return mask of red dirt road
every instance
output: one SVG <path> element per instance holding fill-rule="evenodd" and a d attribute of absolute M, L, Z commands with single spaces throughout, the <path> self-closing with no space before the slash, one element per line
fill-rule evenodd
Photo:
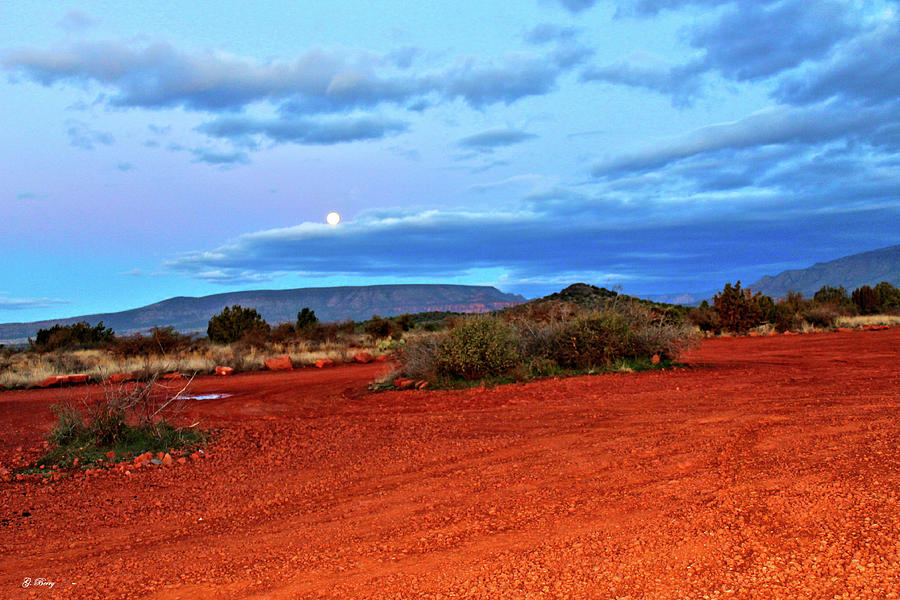
<path fill-rule="evenodd" d="M 686 370 L 573 378 L 466 391 L 366 393 L 366 385 L 384 364 L 197 380 L 190 391 L 234 393 L 233 398 L 195 402 L 188 416 L 222 432 L 206 459 L 170 468 L 143 468 L 129 476 L 113 472 L 44 484 L 5 480 L 0 485 L 0 598 L 288 599 L 293 598 L 481 598 L 716 599 L 897 598 L 900 587 L 900 328 L 884 331 L 709 340 L 689 356 Z M 51 418 L 46 406 L 74 393 L 74 389 L 0 393 L 0 462 L 10 468 L 37 451 Z"/>

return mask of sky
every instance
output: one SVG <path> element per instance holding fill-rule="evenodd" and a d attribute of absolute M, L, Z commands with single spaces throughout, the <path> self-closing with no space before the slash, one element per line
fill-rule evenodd
<path fill-rule="evenodd" d="M 0 322 L 30 321 L 133 308 L 175 296 L 197 296 L 236 290 L 404 283 L 480 284 L 535 298 L 580 281 L 641 295 L 704 291 L 900 242 L 900 3 L 896 0 L 723 0 L 311 1 L 4 2 L 0 4 L 0 225 L 4 261 L 0 276 Z M 342 214 L 340 225 L 325 224 L 330 210 Z"/>

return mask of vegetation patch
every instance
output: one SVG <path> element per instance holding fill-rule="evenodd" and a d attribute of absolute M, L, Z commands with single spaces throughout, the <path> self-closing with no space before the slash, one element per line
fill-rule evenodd
<path fill-rule="evenodd" d="M 207 434 L 194 426 L 178 427 L 170 421 L 181 411 L 186 385 L 178 394 L 171 395 L 153 379 L 146 383 L 107 387 L 105 397 L 97 402 L 85 401 L 79 406 L 72 404 L 50 407 L 58 419 L 48 436 L 49 450 L 36 464 L 22 472 L 40 472 L 42 467 L 87 468 L 130 459 L 147 452 L 167 452 L 178 449 L 189 450 L 207 441 Z"/>

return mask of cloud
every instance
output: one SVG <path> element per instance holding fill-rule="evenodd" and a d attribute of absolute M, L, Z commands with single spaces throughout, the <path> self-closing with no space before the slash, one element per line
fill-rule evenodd
<path fill-rule="evenodd" d="M 765 78 L 795 67 L 806 61 L 820 59 L 836 44 L 857 30 L 850 22 L 849 7 L 846 3 L 832 0 L 821 0 L 811 3 L 804 0 L 785 0 L 774 5 L 756 1 L 733 4 L 713 23 L 695 28 L 691 38 L 691 45 L 706 52 L 706 67 L 720 71 L 727 78 L 740 81 Z"/>
<path fill-rule="evenodd" d="M 306 115 L 318 112 L 344 112 L 386 103 L 413 107 L 431 99 L 449 101 L 458 98 L 477 108 L 496 103 L 512 103 L 522 98 L 550 92 L 560 74 L 586 58 L 588 49 L 575 46 L 555 49 L 548 54 L 509 53 L 494 60 L 462 56 L 443 68 L 419 73 L 393 72 L 385 65 L 410 65 L 414 53 L 408 50 L 382 56 L 367 52 L 338 49 L 309 49 L 291 61 L 261 61 L 222 52 L 188 53 L 162 41 L 137 48 L 118 42 L 81 42 L 52 51 L 25 47 L 7 52 L 3 60 L 4 67 L 45 86 L 61 83 L 94 83 L 113 89 L 107 100 L 113 106 L 151 108 L 181 108 L 211 112 L 238 111 L 256 102 L 283 103 L 283 112 Z"/>
<path fill-rule="evenodd" d="M 197 127 L 200 131 L 213 137 L 228 139 L 238 143 L 253 145 L 253 136 L 262 136 L 276 143 L 288 143 L 318 145 L 325 145 L 377 139 L 403 132 L 407 129 L 407 123 L 398 120 L 376 117 L 353 117 L 322 119 L 285 118 L 271 119 L 257 119 L 241 116 L 237 117 L 221 117 Z"/>
<path fill-rule="evenodd" d="M 572 13 L 577 14 L 593 6 L 598 0 L 557 0 L 559 4 Z"/>
<path fill-rule="evenodd" d="M 249 163 L 249 158 L 245 151 L 222 151 L 206 148 L 195 148 L 190 151 L 195 156 L 196 162 L 201 162 L 214 165 L 226 166 Z"/>
<path fill-rule="evenodd" d="M 753 272 L 752 264 L 770 264 L 776 241 L 789 239 L 800 248 L 817 248 L 817 252 L 852 253 L 855 245 L 846 238 L 863 230 L 869 239 L 897 237 L 891 224 L 900 214 L 900 206 L 858 207 L 842 212 L 792 209 L 788 201 L 778 211 L 755 214 L 718 203 L 698 205 L 690 198 L 677 205 L 659 206 L 649 216 L 645 206 L 637 207 L 628 217 L 621 210 L 611 213 L 609 204 L 600 199 L 584 197 L 585 206 L 595 203 L 590 219 L 574 213 L 565 204 L 551 210 L 467 211 L 463 210 L 383 211 L 369 213 L 335 228 L 311 223 L 247 234 L 211 250 L 184 254 L 167 262 L 166 268 L 192 277 L 222 284 L 273 279 L 288 275 L 310 278 L 352 277 L 368 279 L 427 278 L 431 280 L 469 275 L 484 268 L 504 273 L 505 287 L 525 284 L 552 275 L 566 274 L 569 282 L 610 274 L 610 284 L 628 283 L 632 290 L 657 289 L 668 282 L 675 289 L 712 289 L 725 281 L 765 274 Z M 833 237 L 834 228 L 840 228 L 846 236 Z M 638 244 L 639 254 L 627 255 Z M 673 271 L 689 275 L 675 277 Z"/>
<path fill-rule="evenodd" d="M 115 141 L 114 137 L 109 133 L 92 129 L 84 122 L 73 119 L 66 120 L 66 132 L 69 137 L 70 145 L 87 150 L 93 150 L 98 144 L 107 145 L 112 145 Z"/>
<path fill-rule="evenodd" d="M 16 196 L 16 200 L 33 200 L 38 198 L 38 196 L 35 192 L 29 191 L 19 192 Z"/>
<path fill-rule="evenodd" d="M 68 304 L 69 300 L 65 300 L 46 298 L 10 298 L 4 293 L 0 293 L 0 310 L 23 310 L 40 308 L 44 308 L 55 305 L 62 304 Z"/>
<path fill-rule="evenodd" d="M 573 27 L 568 27 L 552 24 L 543 23 L 537 25 L 527 32 L 524 37 L 525 41 L 537 45 L 561 41 L 566 41 L 574 39 L 578 30 Z"/>
<path fill-rule="evenodd" d="M 533 134 L 526 132 L 509 128 L 498 128 L 471 135 L 458 140 L 457 145 L 463 148 L 471 149 L 483 152 L 490 152 L 499 147 L 507 146 L 517 144 L 538 137 Z"/>
<path fill-rule="evenodd" d="M 134 169 L 134 165 L 129 162 L 119 162 L 116 166 L 117 170 L 124 172 L 130 171 Z"/>
<path fill-rule="evenodd" d="M 900 44 L 900 9 L 872 30 L 851 41 L 820 63 L 814 64 L 783 80 L 774 95 L 782 100 L 794 104 L 804 104 L 829 99 L 838 99 L 852 103 L 859 102 L 866 104 L 883 103 L 895 103 L 900 96 L 900 53 L 896 52 Z"/>
<path fill-rule="evenodd" d="M 96 25 L 97 21 L 85 13 L 77 10 L 70 10 L 57 24 L 58 27 L 70 33 L 81 32 Z"/>
<path fill-rule="evenodd" d="M 580 77 L 582 81 L 598 81 L 647 89 L 672 96 L 676 105 L 685 106 L 696 96 L 700 88 L 700 81 L 698 77 L 705 69 L 701 61 L 694 61 L 681 65 L 675 65 L 655 55 L 639 52 L 608 65 L 588 67 L 582 73 Z"/>
<path fill-rule="evenodd" d="M 829 104 L 823 104 L 812 107 L 799 107 L 779 106 L 757 112 L 737 121 L 706 126 L 632 153 L 612 157 L 595 164 L 592 171 L 596 177 L 612 176 L 661 168 L 669 164 L 689 157 L 722 151 L 777 144 L 820 144 L 837 139 L 848 138 L 864 140 L 866 132 L 876 131 L 879 123 L 891 118 L 889 111 L 873 110 L 850 112 Z"/>

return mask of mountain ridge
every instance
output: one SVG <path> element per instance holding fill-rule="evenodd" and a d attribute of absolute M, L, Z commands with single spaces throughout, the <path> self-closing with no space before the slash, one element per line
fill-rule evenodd
<path fill-rule="evenodd" d="M 874 286 L 884 280 L 900 288 L 900 244 L 816 263 L 804 269 L 785 270 L 774 276 L 764 276 L 756 281 L 741 287 L 775 298 L 782 298 L 790 291 L 798 291 L 807 297 L 812 297 L 814 293 L 826 285 L 834 287 L 842 286 L 849 292 L 864 285 Z M 693 293 L 679 293 L 647 296 L 653 300 L 680 304 L 697 304 L 704 300 L 711 300 L 718 290 Z"/>
<path fill-rule="evenodd" d="M 236 304 L 255 309 L 271 324 L 294 321 L 299 310 L 304 307 L 310 307 L 321 321 L 358 320 L 369 319 L 374 313 L 383 316 L 430 311 L 485 312 L 522 303 L 526 299 L 519 295 L 502 292 L 495 287 L 447 284 L 392 284 L 367 286 L 345 286 L 280 290 L 254 290 L 222 293 L 196 297 L 178 296 L 133 309 L 30 322 L 0 324 L 0 343 L 21 343 L 34 336 L 38 329 L 48 328 L 55 324 L 67 325 L 87 320 L 92 326 L 101 321 L 120 335 L 149 330 L 153 327 L 171 326 L 182 332 L 205 331 L 209 318 L 226 307 Z"/>

